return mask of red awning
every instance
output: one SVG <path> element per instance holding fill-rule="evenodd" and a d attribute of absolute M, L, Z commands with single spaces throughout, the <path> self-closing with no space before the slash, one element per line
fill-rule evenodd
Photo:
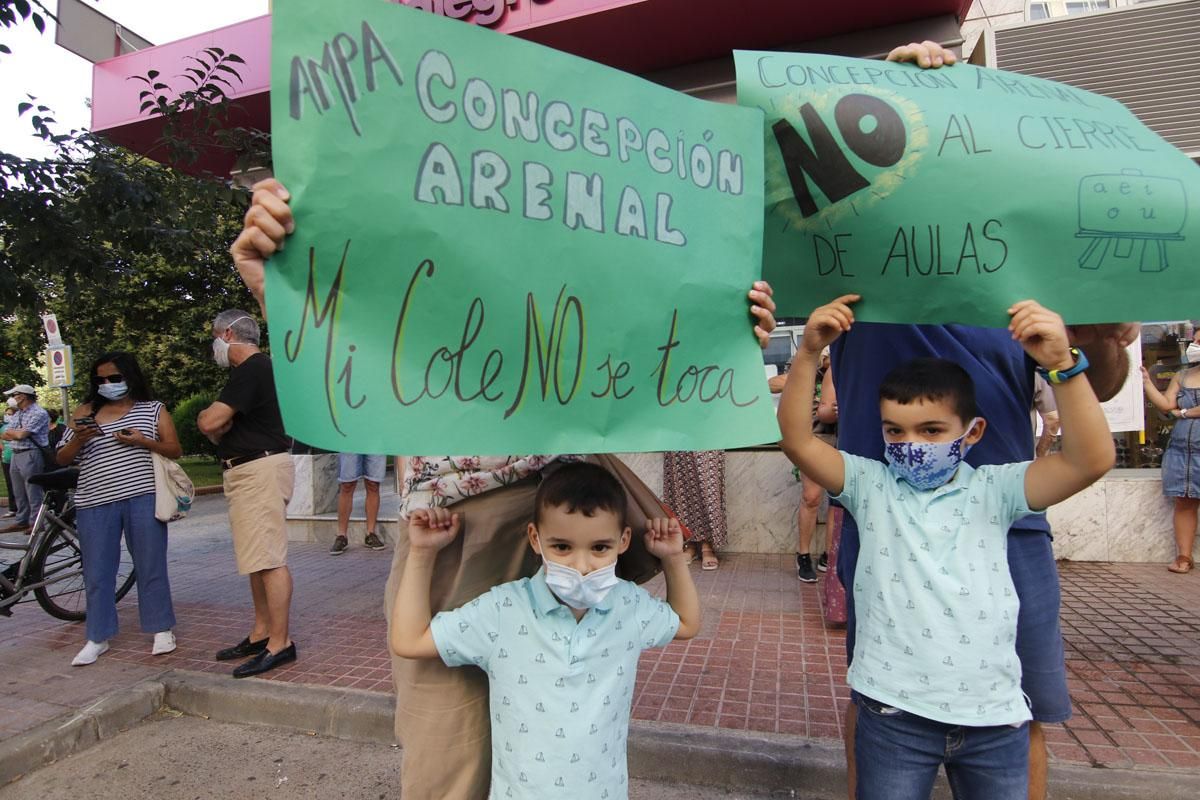
<path fill-rule="evenodd" d="M 770 49 L 843 34 L 949 14 L 963 20 L 971 4 L 971 0 L 816 0 L 786 2 L 781 0 L 740 0 L 736 2 L 709 0 L 648 0 L 640 3 L 513 33 L 514 35 L 634 73 L 640 73 L 727 56 L 732 49 Z"/>
<path fill-rule="evenodd" d="M 513 31 L 514 35 L 634 73 L 643 73 L 727 56 L 733 49 L 769 49 L 798 45 L 802 42 L 952 14 L 961 20 L 969 8 L 971 0 L 812 0 L 785 3 L 781 0 L 647 0 L 624 2 L 586 15 L 552 18 L 544 24 Z M 181 70 L 184 57 L 206 47 L 219 47 L 248 59 L 246 70 L 252 77 L 233 93 L 233 125 L 269 130 L 269 18 L 263 17 L 98 63 L 93 70 L 93 129 L 127 148 L 166 161 L 166 154 L 152 151 L 162 132 L 163 120 L 140 115 L 137 100 L 139 83 L 128 79 L 154 68 L 165 75 Z M 211 149 L 186 170 L 227 175 L 234 165 L 235 154 Z"/>

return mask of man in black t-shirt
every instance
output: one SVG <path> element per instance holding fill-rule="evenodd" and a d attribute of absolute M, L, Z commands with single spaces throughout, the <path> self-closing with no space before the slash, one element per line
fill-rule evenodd
<path fill-rule="evenodd" d="M 296 648 L 289 636 L 289 613 L 293 582 L 287 564 L 286 506 L 291 496 L 294 474 L 290 451 L 291 440 L 285 434 L 278 404 L 270 358 L 259 350 L 260 334 L 258 323 L 244 311 L 233 309 L 220 313 L 213 322 L 213 356 L 218 365 L 231 368 L 229 380 L 216 401 L 198 415 L 197 426 L 216 446 L 223 469 L 223 480 L 239 574 L 248 574 L 254 607 L 254 626 L 240 643 L 217 652 L 217 661 L 251 657 L 233 671 L 234 677 L 249 677 L 296 659 Z"/>

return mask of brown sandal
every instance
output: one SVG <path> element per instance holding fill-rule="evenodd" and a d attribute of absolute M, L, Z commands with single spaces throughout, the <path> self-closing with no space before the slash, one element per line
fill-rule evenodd
<path fill-rule="evenodd" d="M 1194 562 L 1192 558 L 1184 555 L 1178 555 L 1172 564 L 1167 567 L 1168 571 L 1179 574 L 1184 574 L 1190 572 L 1194 567 Z"/>

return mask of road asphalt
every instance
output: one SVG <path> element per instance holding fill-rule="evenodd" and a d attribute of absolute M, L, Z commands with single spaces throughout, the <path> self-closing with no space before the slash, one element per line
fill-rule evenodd
<path fill-rule="evenodd" d="M 326 800 L 330 797 L 381 800 L 399 797 L 400 749 L 383 744 L 354 742 L 262 727 L 210 721 L 172 711 L 162 711 L 114 737 L 0 788 L 0 800 L 46 800 L 103 796 L 125 800 L 223 800 L 227 798 L 267 797 L 290 800 Z M 634 779 L 629 800 L 757 800 L 761 798 L 798 798 L 790 790 L 783 793 L 750 793 Z"/>

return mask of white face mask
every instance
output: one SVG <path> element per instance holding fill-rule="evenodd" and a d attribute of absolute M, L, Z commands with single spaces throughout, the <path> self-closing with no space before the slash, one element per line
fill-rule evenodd
<path fill-rule="evenodd" d="M 230 343 L 221 338 L 214 338 L 212 347 L 214 360 L 217 365 L 223 368 L 230 367 L 229 354 Z"/>
<path fill-rule="evenodd" d="M 124 381 L 117 383 L 104 383 L 100 385 L 97 390 L 100 395 L 106 399 L 111 400 L 116 400 L 124 397 L 128 392 L 128 386 Z"/>
<path fill-rule="evenodd" d="M 1200 344 L 1196 343 L 1190 343 L 1186 349 L 1186 361 L 1192 364 L 1200 364 Z"/>
<path fill-rule="evenodd" d="M 215 363 L 222 368 L 226 368 L 230 367 L 229 352 L 230 347 L 234 344 L 247 344 L 240 342 L 228 342 L 219 336 L 214 338 L 213 343 L 213 355 Z M 225 330 L 230 330 L 235 324 L 243 319 L 252 319 L 247 316 L 243 316 L 234 320 L 226 326 Z"/>
<path fill-rule="evenodd" d="M 616 562 L 610 565 L 593 571 L 585 576 L 573 568 L 550 561 L 543 557 L 547 587 L 563 602 L 574 609 L 588 609 L 600 604 L 612 588 L 618 584 L 620 579 L 616 575 Z"/>

